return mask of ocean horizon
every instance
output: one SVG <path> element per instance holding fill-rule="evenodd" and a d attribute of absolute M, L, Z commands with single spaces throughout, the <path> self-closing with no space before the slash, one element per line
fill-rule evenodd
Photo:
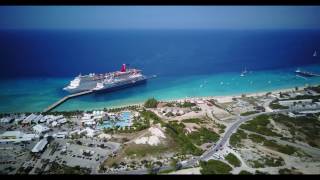
<path fill-rule="evenodd" d="M 1 70 L 0 89 L 0 113 L 19 112 L 36 112 L 41 111 L 67 94 L 62 90 L 78 73 L 86 74 L 91 72 L 100 73 L 118 70 L 123 63 L 141 69 L 145 75 L 157 75 L 157 77 L 149 80 L 146 84 L 109 93 L 99 94 L 91 94 L 68 100 L 53 111 L 87 110 L 108 108 L 139 103 L 151 97 L 161 100 L 171 100 L 189 97 L 221 96 L 268 91 L 299 86 L 319 84 L 320 77 L 301 78 L 296 76 L 294 72 L 298 67 L 304 70 L 320 73 L 320 57 L 313 57 L 313 52 L 320 48 L 320 32 L 311 30 L 253 30 L 249 31 L 199 30 L 193 30 L 185 31 L 181 30 L 133 31 L 51 31 L 30 30 L 26 31 L 1 31 L 0 33 L 0 59 Z M 246 68 L 250 72 L 245 76 L 240 78 L 240 73 Z"/>

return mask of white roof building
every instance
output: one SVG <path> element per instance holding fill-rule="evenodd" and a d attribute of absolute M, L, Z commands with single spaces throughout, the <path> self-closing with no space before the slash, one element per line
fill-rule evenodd
<path fill-rule="evenodd" d="M 37 116 L 36 115 L 32 113 L 33 114 L 31 114 L 22 121 L 23 124 L 27 124 L 32 122 Z"/>
<path fill-rule="evenodd" d="M 22 138 L 24 134 L 23 132 L 19 131 L 8 131 L 4 132 L 4 133 L 0 135 L 0 138 L 4 139 L 8 138 L 6 139 L 16 138 L 14 139 Z"/>
<path fill-rule="evenodd" d="M 74 134 L 80 134 L 80 130 L 73 130 L 75 131 L 71 131 L 69 134 L 70 136 Z"/>
<path fill-rule="evenodd" d="M 87 127 L 87 128 L 84 129 L 80 131 L 80 135 L 81 133 L 85 133 L 87 137 L 95 137 L 93 136 L 97 135 L 97 131 Z"/>
<path fill-rule="evenodd" d="M 299 100 L 285 100 L 279 101 L 279 104 L 285 106 L 293 105 L 295 103 L 301 103 L 299 102 L 304 103 L 312 103 L 312 99 L 303 99 Z"/>
<path fill-rule="evenodd" d="M 47 121 L 50 117 L 50 115 L 45 115 L 47 116 L 42 117 L 39 122 L 41 123 L 46 122 L 47 122 Z"/>
<path fill-rule="evenodd" d="M 13 117 L 5 117 L 0 119 L 0 123 L 5 124 L 11 123 L 14 119 Z"/>
<path fill-rule="evenodd" d="M 40 152 L 45 148 L 48 143 L 47 139 L 45 138 L 43 139 L 36 144 L 31 151 L 34 153 L 36 153 Z"/>
<path fill-rule="evenodd" d="M 51 129 L 47 127 L 39 124 L 38 124 L 34 126 L 33 125 L 33 130 L 37 133 L 39 134 L 44 133 L 50 130 Z"/>
<path fill-rule="evenodd" d="M 59 132 L 55 134 L 53 134 L 53 137 L 58 138 L 63 138 L 64 139 L 68 134 L 68 132 Z"/>
<path fill-rule="evenodd" d="M 97 124 L 96 123 L 95 121 L 86 121 L 82 123 L 85 125 L 90 126 Z"/>
<path fill-rule="evenodd" d="M 54 127 L 58 125 L 58 122 L 57 121 L 53 121 L 51 124 L 52 127 Z"/>
<path fill-rule="evenodd" d="M 54 120 L 58 120 L 64 118 L 64 116 L 62 115 L 57 115 L 59 116 L 54 116 Z"/>
<path fill-rule="evenodd" d="M 37 138 L 39 137 L 35 134 L 26 134 L 20 131 L 8 131 L 4 132 L 4 133 L 0 135 L 0 142 L 14 142 L 31 141 L 33 139 Z"/>
<path fill-rule="evenodd" d="M 43 117 L 43 115 L 39 114 L 41 115 L 39 115 L 32 120 L 33 122 L 38 123 Z"/>
<path fill-rule="evenodd" d="M 57 122 L 60 124 L 63 124 L 67 122 L 66 118 L 61 118 L 63 119 L 59 119 Z"/>

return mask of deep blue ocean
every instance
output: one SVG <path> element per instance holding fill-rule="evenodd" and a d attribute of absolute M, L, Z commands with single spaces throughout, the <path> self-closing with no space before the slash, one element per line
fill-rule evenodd
<path fill-rule="evenodd" d="M 157 78 L 149 80 L 148 84 L 101 95 L 89 95 L 70 100 L 55 110 L 97 109 L 141 102 L 152 96 L 164 100 L 198 96 L 213 96 L 232 95 L 251 92 L 258 92 L 309 84 L 319 84 L 320 78 L 316 77 L 304 79 L 295 76 L 294 72 L 298 67 L 302 69 L 320 73 L 320 57 L 313 57 L 314 50 L 320 51 L 320 32 L 313 30 L 112 30 L 10 30 L 0 32 L 0 112 L 13 112 L 40 111 L 67 94 L 61 90 L 79 73 L 85 74 L 90 72 L 101 73 L 118 70 L 123 62 L 142 70 L 147 75 L 157 75 Z M 244 77 L 239 76 L 245 67 L 250 73 Z"/>

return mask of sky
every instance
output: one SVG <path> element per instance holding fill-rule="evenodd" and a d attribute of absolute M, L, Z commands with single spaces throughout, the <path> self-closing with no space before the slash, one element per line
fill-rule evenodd
<path fill-rule="evenodd" d="M 0 29 L 320 29 L 320 6 L 0 6 Z"/>

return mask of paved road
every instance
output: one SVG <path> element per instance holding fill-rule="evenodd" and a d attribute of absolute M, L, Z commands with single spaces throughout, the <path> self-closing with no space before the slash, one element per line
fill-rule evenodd
<path fill-rule="evenodd" d="M 232 134 L 238 129 L 241 124 L 245 122 L 253 119 L 253 118 L 263 114 L 267 115 L 280 113 L 293 111 L 290 109 L 284 109 L 282 110 L 275 110 L 271 112 L 262 112 L 243 117 L 242 116 L 238 116 L 236 122 L 235 120 L 234 124 L 229 127 L 222 137 L 215 146 L 213 146 L 204 153 L 198 158 L 193 159 L 183 164 L 182 163 L 182 167 L 190 167 L 194 166 L 197 162 L 201 160 L 206 161 L 210 159 L 218 150 L 224 147 L 226 143 L 229 139 Z M 295 111 L 301 111 L 310 110 L 312 109 L 302 108 L 300 109 L 295 109 Z M 270 101 L 266 103 L 270 103 L 272 101 Z"/>

